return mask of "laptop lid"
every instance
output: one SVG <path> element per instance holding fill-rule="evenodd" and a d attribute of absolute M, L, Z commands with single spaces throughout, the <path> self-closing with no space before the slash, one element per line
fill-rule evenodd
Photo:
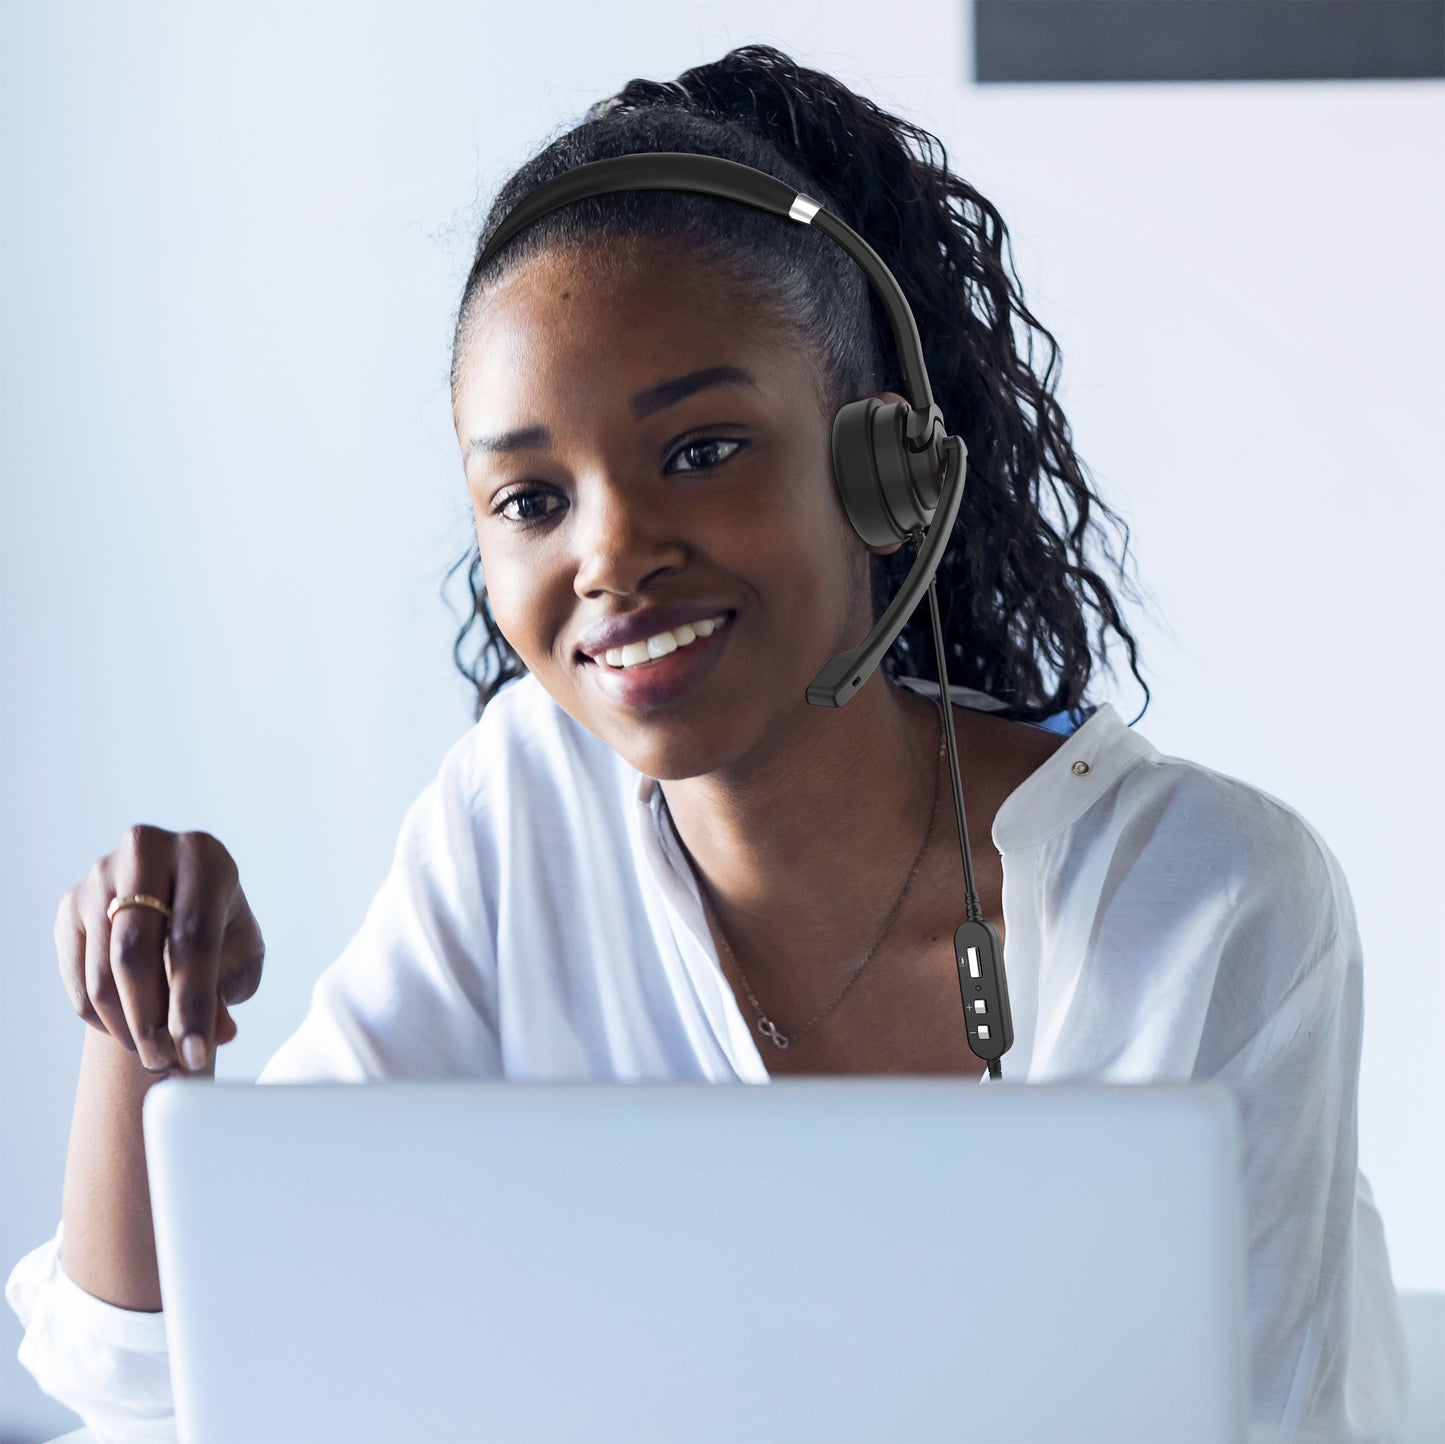
<path fill-rule="evenodd" d="M 253 1085 L 170 1079 L 149 1090 L 142 1115 L 181 1444 L 391 1441 L 727 1441 L 952 1441 L 1244 1441 L 1245 1433 L 1244 1235 L 1236 1103 L 1223 1084 L 991 1084 L 937 1077 L 789 1078 L 758 1086 L 705 1083 L 432 1083 Z"/>

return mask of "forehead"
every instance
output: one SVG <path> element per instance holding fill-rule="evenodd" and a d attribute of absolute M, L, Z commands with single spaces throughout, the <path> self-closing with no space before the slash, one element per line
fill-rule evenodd
<path fill-rule="evenodd" d="M 684 251 L 654 241 L 621 248 L 600 247 L 590 252 L 548 250 L 526 260 L 491 287 L 468 324 L 461 345 L 458 409 L 494 409 L 519 377 L 532 387 L 593 388 L 610 378 L 629 386 L 644 372 L 672 375 L 748 355 L 751 370 L 772 369 L 781 375 L 797 369 L 796 341 L 772 321 L 748 288 Z"/>

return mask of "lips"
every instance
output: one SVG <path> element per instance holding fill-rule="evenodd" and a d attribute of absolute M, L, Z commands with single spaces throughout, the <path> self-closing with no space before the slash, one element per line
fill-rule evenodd
<path fill-rule="evenodd" d="M 705 638 L 700 636 L 687 646 L 680 646 L 670 653 L 633 667 L 617 669 L 586 657 L 592 677 L 588 684 L 598 686 L 609 701 L 631 709 L 647 712 L 680 702 L 710 674 L 729 645 L 735 623 L 730 615 L 729 622 Z"/>

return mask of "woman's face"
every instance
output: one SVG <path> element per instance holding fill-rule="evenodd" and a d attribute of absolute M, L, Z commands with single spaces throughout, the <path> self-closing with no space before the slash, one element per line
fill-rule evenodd
<path fill-rule="evenodd" d="M 846 520 L 831 472 L 831 417 L 821 413 L 809 361 L 788 335 L 766 326 L 747 299 L 686 255 L 652 243 L 626 264 L 549 251 L 531 260 L 492 295 L 465 345 L 455 409 L 490 609 L 503 636 L 559 706 L 646 775 L 671 780 L 768 759 L 809 707 L 804 691 L 830 656 L 860 642 L 872 623 L 867 548 Z M 653 608 L 678 607 L 699 618 L 730 614 L 725 626 L 635 670 L 614 668 L 579 651 L 600 624 Z"/>

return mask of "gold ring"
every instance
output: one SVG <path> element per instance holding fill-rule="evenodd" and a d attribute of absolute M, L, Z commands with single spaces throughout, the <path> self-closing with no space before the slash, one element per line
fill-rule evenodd
<path fill-rule="evenodd" d="M 135 906 L 145 906 L 158 910 L 169 920 L 172 915 L 172 908 L 162 900 L 150 895 L 136 894 L 125 897 L 114 897 L 107 908 L 107 919 L 113 921 L 115 914 L 123 908 Z"/>

